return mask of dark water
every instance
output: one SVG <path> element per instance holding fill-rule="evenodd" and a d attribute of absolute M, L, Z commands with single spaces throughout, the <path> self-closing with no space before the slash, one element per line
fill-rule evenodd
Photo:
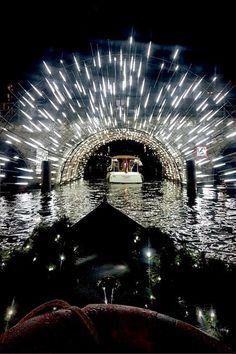
<path fill-rule="evenodd" d="M 236 294 L 234 284 L 236 269 L 231 271 L 231 266 L 222 262 L 216 262 L 214 258 L 221 258 L 225 261 L 233 261 L 236 265 L 236 198 L 224 191 L 204 189 L 198 191 L 198 195 L 194 204 L 190 204 L 185 189 L 171 182 L 146 182 L 141 185 L 112 185 L 102 180 L 94 182 L 82 180 L 57 189 L 46 195 L 41 195 L 41 191 L 36 191 L 0 197 L 1 219 L 0 217 L 1 245 L 3 249 L 12 249 L 23 244 L 35 227 L 41 223 L 50 225 L 65 214 L 73 224 L 78 221 L 101 203 L 105 194 L 108 202 L 143 226 L 155 226 L 170 234 L 176 244 L 182 246 L 184 242 L 191 250 L 203 250 L 208 257 L 212 258 L 206 268 L 199 258 L 192 266 L 183 256 L 183 263 L 170 252 L 159 251 L 162 247 L 156 246 L 152 238 L 151 243 L 142 237 L 129 248 L 123 238 L 123 246 L 128 252 L 127 258 L 119 251 L 120 258 L 114 260 L 113 255 L 117 251 L 114 245 L 114 231 L 117 225 L 111 225 L 107 222 L 113 241 L 109 244 L 103 241 L 103 246 L 96 252 L 91 252 L 90 243 L 88 255 L 84 250 L 86 248 L 81 239 L 79 244 L 67 249 L 63 240 L 59 241 L 51 232 L 43 239 L 43 246 L 26 248 L 18 255 L 0 264 L 0 283 L 2 287 L 0 307 L 0 331 L 4 329 L 6 324 L 10 326 L 14 324 L 29 311 L 43 302 L 56 298 L 63 299 L 80 307 L 90 303 L 115 303 L 148 308 L 188 322 L 222 339 L 236 350 L 236 333 L 235 318 L 236 314 L 235 299 Z M 14 305 L 16 313 L 10 320 L 6 319 L 6 309 Z M 161 240 L 160 234 L 155 233 L 155 240 Z M 61 238 L 64 231 L 60 228 Z M 121 243 L 120 234 L 117 243 Z"/>
<path fill-rule="evenodd" d="M 199 191 L 194 205 L 189 204 L 185 189 L 171 182 L 146 182 L 141 185 L 112 185 L 103 180 L 94 182 L 81 180 L 56 189 L 46 196 L 42 196 L 40 191 L 36 191 L 8 196 L 0 196 L 0 203 L 1 216 L 0 223 L 0 236 L 1 248 L 8 249 L 21 245 L 30 235 L 35 226 L 40 223 L 51 224 L 61 216 L 66 215 L 73 223 L 78 221 L 98 205 L 106 193 L 108 202 L 142 225 L 147 226 L 156 226 L 171 235 L 177 243 L 185 241 L 190 248 L 199 249 L 206 252 L 207 256 L 220 258 L 229 261 L 236 262 L 236 200 L 233 196 L 229 196 L 225 191 L 204 189 Z"/>

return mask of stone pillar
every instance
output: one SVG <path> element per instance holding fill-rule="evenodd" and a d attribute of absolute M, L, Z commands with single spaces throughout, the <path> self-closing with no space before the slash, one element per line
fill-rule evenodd
<path fill-rule="evenodd" d="M 51 162 L 49 161 L 47 161 L 43 160 L 41 166 L 41 190 L 43 193 L 50 192 L 51 190 Z"/>
<path fill-rule="evenodd" d="M 193 198 L 195 198 L 197 194 L 196 176 L 195 165 L 195 161 L 193 160 L 188 160 L 187 162 L 186 160 L 187 184 L 187 193 L 188 197 Z"/>

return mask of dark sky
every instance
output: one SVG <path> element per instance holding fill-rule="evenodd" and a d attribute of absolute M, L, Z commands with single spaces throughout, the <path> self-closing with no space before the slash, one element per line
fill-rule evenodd
<path fill-rule="evenodd" d="M 19 82 L 24 83 L 37 69 L 37 65 L 44 59 L 48 59 L 50 55 L 59 57 L 66 53 L 72 51 L 84 51 L 89 48 L 89 42 L 98 39 L 128 39 L 133 28 L 135 40 L 146 42 L 152 41 L 162 45 L 180 45 L 186 47 L 190 52 L 190 59 L 200 64 L 206 64 L 222 73 L 227 81 L 231 80 L 236 84 L 236 71 L 235 67 L 236 59 L 235 49 L 236 39 L 236 19 L 235 12 L 232 7 L 233 2 L 221 1 L 219 5 L 215 2 L 191 0 L 186 2 L 176 1 L 142 0 L 137 1 L 111 0 L 85 1 L 76 0 L 72 1 L 60 0 L 55 2 L 42 0 L 29 2 L 19 1 L 16 5 L 9 1 L 1 6 L 0 32 L 1 36 L 0 73 L 0 93 L 1 97 L 7 82 Z"/>

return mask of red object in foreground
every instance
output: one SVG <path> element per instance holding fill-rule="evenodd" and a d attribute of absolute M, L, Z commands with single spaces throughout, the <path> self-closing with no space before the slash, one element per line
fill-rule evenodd
<path fill-rule="evenodd" d="M 77 352 L 153 352 L 159 353 L 196 352 L 214 352 L 214 353 L 233 352 L 228 347 L 215 338 L 210 336 L 189 324 L 156 312 L 136 307 L 109 304 L 109 305 L 102 304 L 88 305 L 82 309 L 71 305 L 61 300 L 53 300 L 38 307 L 32 311 L 21 320 L 14 326 L 0 336 L 1 353 L 14 352 L 48 353 Z"/>

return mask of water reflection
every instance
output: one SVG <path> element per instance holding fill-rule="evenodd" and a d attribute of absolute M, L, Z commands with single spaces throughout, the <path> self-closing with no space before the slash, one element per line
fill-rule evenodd
<path fill-rule="evenodd" d="M 40 200 L 41 208 L 39 211 L 39 214 L 43 216 L 46 216 L 51 215 L 52 212 L 51 212 L 53 208 L 52 207 L 51 203 L 52 201 L 52 197 L 51 193 L 45 193 L 44 195 L 43 193 Z"/>
<path fill-rule="evenodd" d="M 0 196 L 0 203 L 1 216 L 0 223 L 1 247 L 9 249 L 22 244 L 36 226 L 42 223 L 50 226 L 56 219 L 65 215 L 73 223 L 78 221 L 98 205 L 106 193 L 108 202 L 144 226 L 156 226 L 171 235 L 177 243 L 186 243 L 188 247 L 204 251 L 207 256 L 215 256 L 236 262 L 236 203 L 235 198 L 228 195 L 223 191 L 204 188 L 198 192 L 197 198 L 193 201 L 189 200 L 186 194 L 186 190 L 171 182 L 146 182 L 140 185 L 123 185 L 109 184 L 103 180 L 94 182 L 80 180 L 52 191 L 44 196 L 40 191 L 36 191 L 8 196 Z"/>

